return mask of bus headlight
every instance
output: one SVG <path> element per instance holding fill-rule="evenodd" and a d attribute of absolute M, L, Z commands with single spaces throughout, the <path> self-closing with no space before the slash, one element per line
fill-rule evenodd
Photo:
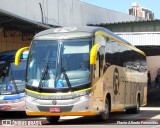
<path fill-rule="evenodd" d="M 91 92 L 90 94 L 89 92 L 89 97 L 92 97 L 93 96 L 93 92 Z"/>
<path fill-rule="evenodd" d="M 81 95 L 80 100 L 86 100 L 88 98 L 86 96 L 82 96 Z"/>
<path fill-rule="evenodd" d="M 80 100 L 87 100 L 87 99 L 92 97 L 93 93 L 93 92 L 89 93 L 88 95 L 84 95 L 80 97 Z"/>

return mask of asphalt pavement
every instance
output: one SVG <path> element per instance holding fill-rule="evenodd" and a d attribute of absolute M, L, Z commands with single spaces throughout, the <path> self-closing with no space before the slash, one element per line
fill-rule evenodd
<path fill-rule="evenodd" d="M 105 127 L 114 128 L 134 128 L 138 127 L 145 128 L 160 128 L 160 126 L 158 125 L 118 125 L 116 122 L 117 120 L 122 122 L 125 121 L 134 120 L 141 120 L 142 118 L 146 120 L 159 122 L 160 120 L 160 88 L 152 86 L 152 88 L 150 89 L 148 89 L 148 93 L 147 98 L 148 96 L 147 104 L 145 107 L 141 107 L 141 113 L 136 115 L 133 114 L 129 114 L 129 115 L 124 112 L 112 113 L 110 118 L 111 119 L 106 122 L 100 122 L 95 119 L 97 118 L 91 117 L 79 117 L 71 119 L 69 119 L 66 117 L 62 117 L 59 123 L 56 125 L 51 124 L 46 121 L 44 117 L 31 117 L 25 116 L 25 113 L 23 112 L 0 112 L 0 124 L 0 128 L 5 126 L 2 126 L 1 123 L 2 125 L 2 120 L 6 120 L 25 121 L 30 121 L 36 120 L 41 121 L 43 125 L 41 126 L 36 126 L 39 127 L 50 127 L 63 128 L 61 127 L 70 128 L 74 127 L 78 128 L 85 127 L 83 128 L 88 128 L 92 127 L 97 128 L 107 128 Z M 27 126 L 28 128 L 31 126 Z"/>

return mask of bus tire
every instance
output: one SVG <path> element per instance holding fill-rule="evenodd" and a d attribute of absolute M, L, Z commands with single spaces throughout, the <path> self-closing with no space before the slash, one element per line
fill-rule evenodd
<path fill-rule="evenodd" d="M 105 103 L 105 110 L 99 114 L 100 119 L 101 121 L 105 121 L 109 118 L 110 112 L 110 105 L 107 97 L 106 96 Z"/>
<path fill-rule="evenodd" d="M 134 115 L 135 114 L 138 114 L 140 111 L 140 99 L 139 94 L 136 101 L 136 106 L 134 107 L 132 111 Z"/>
<path fill-rule="evenodd" d="M 46 118 L 49 123 L 58 123 L 58 121 L 60 117 L 61 116 L 47 116 Z"/>

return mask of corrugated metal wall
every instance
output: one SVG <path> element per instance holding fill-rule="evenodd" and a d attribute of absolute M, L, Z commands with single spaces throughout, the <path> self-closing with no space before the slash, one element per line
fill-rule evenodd
<path fill-rule="evenodd" d="M 145 45 L 149 46 L 156 45 L 156 46 L 160 46 L 160 32 L 132 32 L 130 33 L 116 33 L 116 34 L 125 39 L 132 44 L 136 46 L 147 46 Z"/>
<path fill-rule="evenodd" d="M 41 22 L 42 20 L 41 12 L 39 3 L 41 3 L 43 11 L 45 24 L 46 23 L 52 24 L 54 25 L 67 26 L 82 26 L 88 24 L 110 23 L 117 22 L 128 21 L 132 21 L 136 20 L 136 17 L 126 14 L 102 8 L 85 3 L 79 0 L 0 0 L 0 9 L 11 12 L 15 14 L 29 19 L 35 21 Z"/>

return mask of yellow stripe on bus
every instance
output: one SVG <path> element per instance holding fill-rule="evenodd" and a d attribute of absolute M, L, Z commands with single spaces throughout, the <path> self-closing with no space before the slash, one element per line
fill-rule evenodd
<path fill-rule="evenodd" d="M 88 116 L 95 115 L 98 113 L 94 111 L 80 112 L 66 112 L 58 113 L 44 112 L 34 112 L 26 111 L 26 114 L 32 116 Z"/>
<path fill-rule="evenodd" d="M 121 108 L 117 108 L 111 109 L 111 112 L 114 112 L 123 110 L 125 108 L 119 107 Z"/>
<path fill-rule="evenodd" d="M 49 93 L 39 92 L 27 89 L 24 89 L 27 91 L 35 94 L 44 95 L 53 95 L 53 93 Z M 89 90 L 93 89 L 91 88 L 86 88 L 88 89 L 84 89 L 77 91 L 73 92 L 74 93 L 77 93 Z M 64 94 L 65 95 L 73 93 L 71 92 L 67 92 L 69 93 L 55 93 L 59 95 Z"/>

